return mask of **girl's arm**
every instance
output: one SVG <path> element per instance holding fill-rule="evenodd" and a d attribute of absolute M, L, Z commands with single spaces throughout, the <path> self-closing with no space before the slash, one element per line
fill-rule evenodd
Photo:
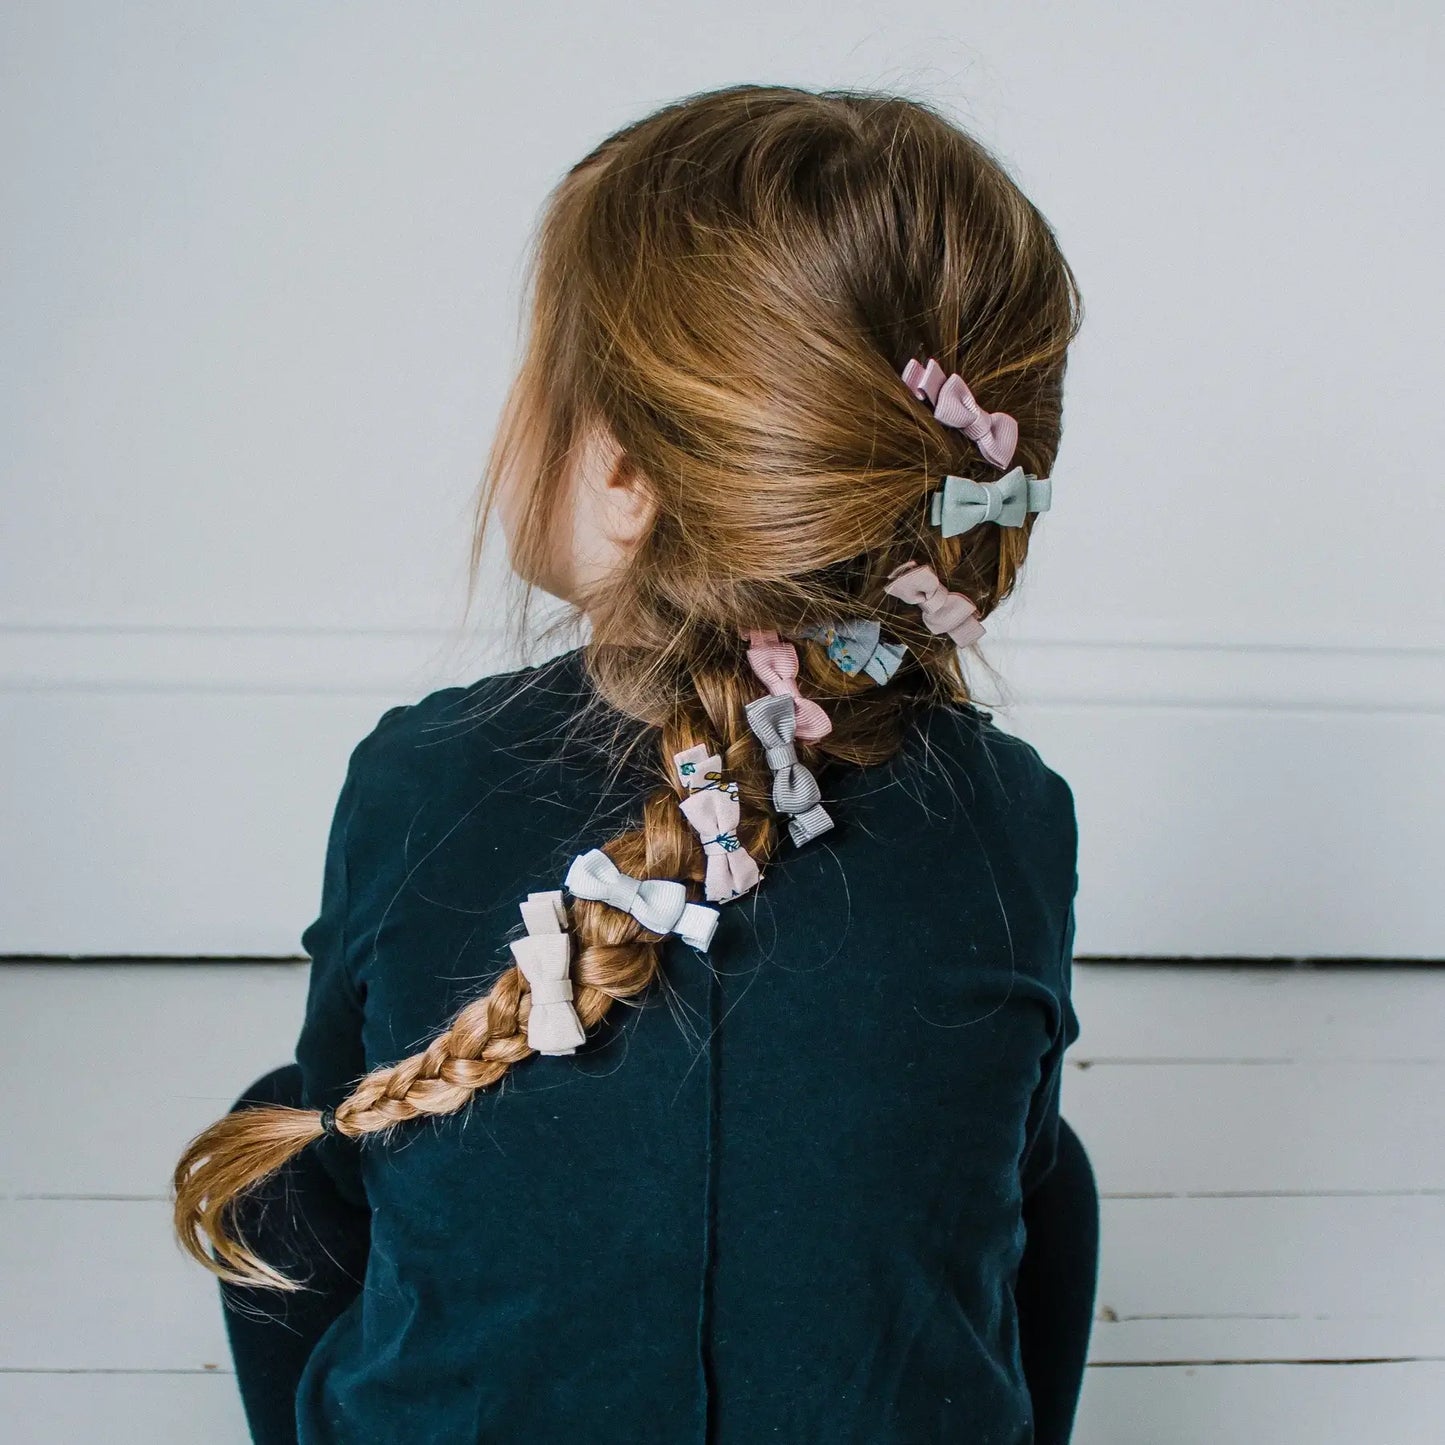
<path fill-rule="evenodd" d="M 295 1048 L 302 1078 L 302 1107 L 319 1109 L 337 1106 L 366 1071 L 363 1031 L 364 989 L 349 953 L 356 941 L 348 929 L 350 907 L 349 832 L 356 805 L 358 762 L 363 744 L 353 751 L 331 823 L 323 872 L 322 896 L 319 913 L 301 935 L 302 946 L 311 960 L 305 1016 Z M 367 1208 L 357 1142 L 333 1134 L 307 1146 L 334 1180 L 339 1193 L 355 1207 Z"/>
<path fill-rule="evenodd" d="M 1080 1024 L 1073 1007 L 1071 993 L 1073 948 L 1076 928 L 1075 909 L 1070 905 L 1059 963 L 1058 1020 L 1052 1040 L 1044 1056 L 1040 1082 L 1031 1101 L 1026 1132 L 1028 1140 L 1021 1163 L 1022 1193 L 1026 1199 L 1052 1169 L 1058 1153 L 1061 1086 L 1064 1056 L 1080 1034 Z"/>

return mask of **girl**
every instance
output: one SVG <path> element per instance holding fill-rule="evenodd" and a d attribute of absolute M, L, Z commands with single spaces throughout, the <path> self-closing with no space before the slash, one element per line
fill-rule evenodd
<path fill-rule="evenodd" d="M 521 579 L 571 603 L 591 638 L 552 661 L 392 707 L 353 751 L 330 835 L 320 912 L 302 938 L 313 965 L 294 1066 L 267 1077 L 189 1145 L 175 1172 L 176 1222 L 184 1247 L 221 1277 L 240 1386 L 256 1440 L 345 1445 L 480 1441 L 916 1445 L 1067 1440 L 1093 1307 L 1096 1203 L 1086 1157 L 1059 1117 L 1060 1062 L 1079 1030 L 1069 997 L 1077 835 L 1068 785 L 970 702 L 959 655 L 1014 585 L 1059 443 L 1065 353 L 1080 324 L 1078 289 L 1048 225 L 987 152 L 926 105 L 880 95 L 744 86 L 690 97 L 612 135 L 566 175 L 547 207 L 532 264 L 530 341 L 487 468 L 471 561 L 495 513 Z"/>

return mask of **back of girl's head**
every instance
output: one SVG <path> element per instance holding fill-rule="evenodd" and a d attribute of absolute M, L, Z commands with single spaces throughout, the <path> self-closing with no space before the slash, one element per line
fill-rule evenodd
<path fill-rule="evenodd" d="M 945 473 L 997 477 L 962 433 L 940 426 L 899 381 L 908 358 L 931 356 L 962 374 L 988 407 L 1018 419 L 1017 465 L 1047 477 L 1059 446 L 1064 358 L 1081 316 L 1074 280 L 1047 223 L 985 149 L 929 106 L 892 96 L 742 86 L 683 99 L 609 137 L 560 183 L 542 220 L 534 261 L 530 341 L 491 461 L 487 502 L 505 472 L 526 495 L 512 550 L 522 573 L 563 520 L 565 461 L 590 423 L 608 430 L 648 487 L 657 518 L 626 566 L 582 605 L 593 626 L 593 662 L 618 695 L 661 720 L 680 674 L 704 662 L 737 667 L 740 628 L 794 626 L 841 616 L 881 616 L 881 581 L 898 562 L 925 560 L 987 613 L 1009 593 L 1027 548 L 1028 529 L 982 527 L 945 541 L 929 526 L 925 498 Z M 909 639 L 928 660 L 912 679 L 956 674 L 955 650 L 915 626 Z M 612 647 L 627 643 L 645 655 L 658 693 L 610 674 Z M 841 692 L 854 690 L 836 669 L 817 668 L 817 684 Z M 637 654 L 619 665 L 636 675 Z"/>
<path fill-rule="evenodd" d="M 633 877 L 703 880 L 707 858 L 683 811 L 674 754 L 704 743 L 738 788 L 740 846 L 762 864 L 780 843 L 768 761 L 744 709 L 762 690 L 747 663 L 748 631 L 796 636 L 840 618 L 875 620 L 907 650 L 888 680 L 839 670 L 819 641 L 800 642 L 803 686 L 827 711 L 832 731 L 797 746 L 806 763 L 873 764 L 895 752 L 910 714 L 928 702 L 967 698 L 956 642 L 884 590 L 895 568 L 921 561 L 986 615 L 1012 591 L 1032 524 L 971 527 L 948 536 L 930 522 L 929 496 L 946 475 L 999 479 L 967 434 L 940 422 L 899 377 L 908 361 L 929 358 L 962 375 L 981 405 L 1017 420 L 1012 465 L 1047 478 L 1059 444 L 1065 355 L 1082 319 L 1077 287 L 1049 226 L 987 150 L 929 106 L 893 96 L 746 85 L 689 97 L 613 134 L 563 177 L 544 212 L 532 261 L 529 339 L 480 490 L 472 581 L 488 522 L 505 487 L 509 493 L 511 558 L 524 579 L 538 577 L 571 524 L 567 477 L 588 437 L 606 434 L 651 502 L 651 523 L 615 570 L 571 599 L 592 625 L 584 657 L 598 694 L 656 750 L 657 787 L 639 803 L 636 825 L 602 844 L 614 864 Z M 327 1122 L 347 1137 L 383 1136 L 415 1117 L 453 1113 L 528 1057 L 529 988 L 515 963 L 459 1011 L 420 1054 L 371 1070 Z M 316 1111 L 270 1108 L 229 1115 L 194 1139 L 175 1171 L 176 1223 L 183 1246 L 208 1267 L 237 1282 L 288 1287 L 236 1234 L 233 1206 L 323 1129 Z M 619 909 L 578 896 L 566 910 L 576 949 L 571 968 L 577 1018 L 590 1031 L 617 1001 L 641 994 L 660 967 L 662 938 Z"/>

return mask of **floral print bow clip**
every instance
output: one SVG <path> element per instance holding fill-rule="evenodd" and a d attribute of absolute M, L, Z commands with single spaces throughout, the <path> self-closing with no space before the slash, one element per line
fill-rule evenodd
<path fill-rule="evenodd" d="M 730 901 L 753 889 L 761 879 L 758 864 L 741 844 L 737 831 L 741 815 L 737 783 L 723 779 L 720 756 L 709 754 L 705 745 L 699 744 L 673 755 L 679 780 L 688 791 L 678 806 L 701 840 L 706 860 L 705 897 L 712 902 Z"/>

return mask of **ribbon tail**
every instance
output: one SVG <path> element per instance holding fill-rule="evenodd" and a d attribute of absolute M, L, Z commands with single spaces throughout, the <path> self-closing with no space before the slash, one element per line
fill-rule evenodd
<path fill-rule="evenodd" d="M 706 952 L 711 942 L 719 917 L 718 910 L 689 902 L 684 907 L 673 931 L 685 942 L 699 951 Z"/>
<path fill-rule="evenodd" d="M 795 710 L 795 738 L 805 741 L 814 741 L 828 735 L 832 729 L 832 723 L 826 711 L 814 700 L 795 694 L 793 698 Z"/>
<path fill-rule="evenodd" d="M 727 901 L 736 895 L 728 855 L 709 853 L 706 860 L 706 869 L 704 890 L 706 898 L 711 901 Z"/>
<path fill-rule="evenodd" d="M 528 1046 L 540 1054 L 557 1056 L 573 1054 L 585 1041 L 586 1034 L 571 1002 L 539 1004 L 534 1001 L 528 1020 L 527 1035 Z"/>
<path fill-rule="evenodd" d="M 755 860 L 746 850 L 740 849 L 727 858 L 734 897 L 748 892 L 760 882 L 760 870 Z"/>
<path fill-rule="evenodd" d="M 833 827 L 833 820 L 820 802 L 803 812 L 790 817 L 788 825 L 790 837 L 795 845 L 801 846 L 821 835 Z"/>

